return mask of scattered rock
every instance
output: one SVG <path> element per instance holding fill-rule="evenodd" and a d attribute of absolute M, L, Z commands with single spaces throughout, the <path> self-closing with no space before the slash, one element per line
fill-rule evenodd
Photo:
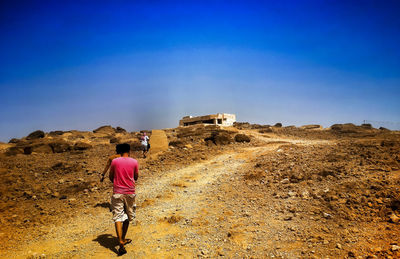
<path fill-rule="evenodd" d="M 286 178 L 282 180 L 281 183 L 282 184 L 286 184 L 290 183 L 290 182 L 289 178 Z"/>
<path fill-rule="evenodd" d="M 285 221 L 289 221 L 293 219 L 293 216 L 292 215 L 288 215 L 284 217 L 283 220 Z"/>
<path fill-rule="evenodd" d="M 394 223 L 399 223 L 400 219 L 400 217 L 399 217 L 394 213 L 392 213 L 389 217 L 389 222 Z"/>
<path fill-rule="evenodd" d="M 301 193 L 301 197 L 304 199 L 309 199 L 310 197 L 310 195 L 308 191 L 306 190 Z"/>
<path fill-rule="evenodd" d="M 33 194 L 32 191 L 26 190 L 28 191 L 25 191 L 23 195 L 25 196 L 23 197 L 29 198 L 27 199 L 32 198 Z"/>
<path fill-rule="evenodd" d="M 45 137 L 45 133 L 43 131 L 39 130 L 35 131 L 29 134 L 26 138 L 27 140 L 31 140 L 36 139 L 43 138 Z"/>
<path fill-rule="evenodd" d="M 396 245 L 391 245 L 391 246 L 390 250 L 393 251 L 399 251 L 400 250 L 400 246 Z"/>
<path fill-rule="evenodd" d="M 179 216 L 172 215 L 171 217 L 167 218 L 167 222 L 173 224 L 178 222 L 183 218 Z"/>

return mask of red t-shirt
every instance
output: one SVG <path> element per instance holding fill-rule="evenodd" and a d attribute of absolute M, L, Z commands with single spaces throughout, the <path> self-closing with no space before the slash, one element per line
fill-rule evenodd
<path fill-rule="evenodd" d="M 124 194 L 135 194 L 135 186 L 134 173 L 138 173 L 138 163 L 135 159 L 128 157 L 120 157 L 112 160 L 110 172 L 114 172 L 113 193 Z"/>

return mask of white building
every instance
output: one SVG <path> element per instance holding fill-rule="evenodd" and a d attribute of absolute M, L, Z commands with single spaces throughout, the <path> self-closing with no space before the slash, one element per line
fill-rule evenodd
<path fill-rule="evenodd" d="M 199 116 L 196 117 L 188 116 L 183 117 L 179 122 L 179 126 L 186 126 L 198 124 L 208 124 L 213 125 L 228 126 L 232 126 L 235 121 L 236 123 L 236 115 L 234 114 L 218 113 L 218 114 Z"/>

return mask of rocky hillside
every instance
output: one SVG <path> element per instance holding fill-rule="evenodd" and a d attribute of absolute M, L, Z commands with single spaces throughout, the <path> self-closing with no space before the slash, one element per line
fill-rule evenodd
<path fill-rule="evenodd" d="M 209 186 L 209 196 L 204 197 L 204 204 L 210 205 L 208 212 L 215 216 L 215 223 L 211 217 L 206 225 L 181 225 L 189 230 L 203 231 L 222 240 L 233 240 L 222 249 L 220 243 L 209 243 L 207 253 L 199 254 L 204 257 L 221 254 L 259 257 L 270 256 L 290 257 L 289 255 L 309 257 L 329 256 L 352 257 L 359 255 L 386 257 L 397 257 L 400 205 L 400 132 L 373 128 L 369 125 L 340 124 L 324 129 L 318 125 L 292 126 L 284 127 L 279 123 L 273 126 L 244 123 L 237 123 L 234 127 L 223 128 L 199 125 L 164 130 L 168 139 L 168 149 L 160 152 L 155 156 L 142 157 L 139 139 L 142 132 L 129 132 L 119 127 L 104 126 L 90 132 L 78 131 L 56 131 L 50 132 L 36 131 L 21 139 L 13 139 L 0 147 L 0 250 L 10 251 L 26 242 L 46 237 L 49 233 L 46 225 L 58 226 L 67 224 L 78 215 L 96 213 L 110 205 L 103 200 L 110 195 L 111 185 L 108 181 L 100 182 L 100 175 L 109 156 L 113 154 L 117 143 L 129 143 L 132 148 L 132 155 L 139 160 L 142 184 L 150 188 L 155 179 L 163 179 L 163 173 L 182 170 L 195 164 L 213 166 L 212 158 L 219 155 L 232 162 L 215 164 L 215 168 L 209 168 L 220 174 L 218 168 L 222 166 L 229 173 L 233 164 L 241 167 L 235 174 L 219 179 L 218 187 Z M 272 226 L 281 236 L 270 250 L 265 248 L 273 232 L 260 227 L 253 232 L 255 222 L 268 225 L 276 221 L 280 223 Z M 217 219 L 225 217 L 223 209 L 230 213 L 230 225 L 221 222 Z M 237 242 L 252 243 L 254 239 L 256 246 L 234 247 Z M 151 208 L 152 203 L 149 199 L 138 202 L 142 206 Z M 225 238 L 216 230 L 230 227 Z M 233 229 L 240 221 L 247 234 L 242 234 L 240 229 Z M 177 182 L 173 187 L 182 189 L 189 184 Z M 237 155 L 239 163 L 235 164 L 229 154 Z M 168 224 L 180 224 L 180 220 Z M 288 248 L 295 243 L 297 248 Z M 180 205 L 180 201 L 171 201 Z"/>

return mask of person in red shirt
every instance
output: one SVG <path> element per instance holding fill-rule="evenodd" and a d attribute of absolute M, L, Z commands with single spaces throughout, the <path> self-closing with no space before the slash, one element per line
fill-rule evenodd
<path fill-rule="evenodd" d="M 119 241 L 119 246 L 118 255 L 122 255 L 126 253 L 125 245 L 133 241 L 125 238 L 129 227 L 129 223 L 133 221 L 135 217 L 136 206 L 135 201 L 136 194 L 135 191 L 135 184 L 138 178 L 138 161 L 128 156 L 130 153 L 130 144 L 119 144 L 116 150 L 121 150 L 121 157 L 115 158 L 112 160 L 109 177 L 113 184 L 113 194 L 111 198 L 111 204 L 113 216 L 113 220 L 115 224 L 116 233 Z"/>

